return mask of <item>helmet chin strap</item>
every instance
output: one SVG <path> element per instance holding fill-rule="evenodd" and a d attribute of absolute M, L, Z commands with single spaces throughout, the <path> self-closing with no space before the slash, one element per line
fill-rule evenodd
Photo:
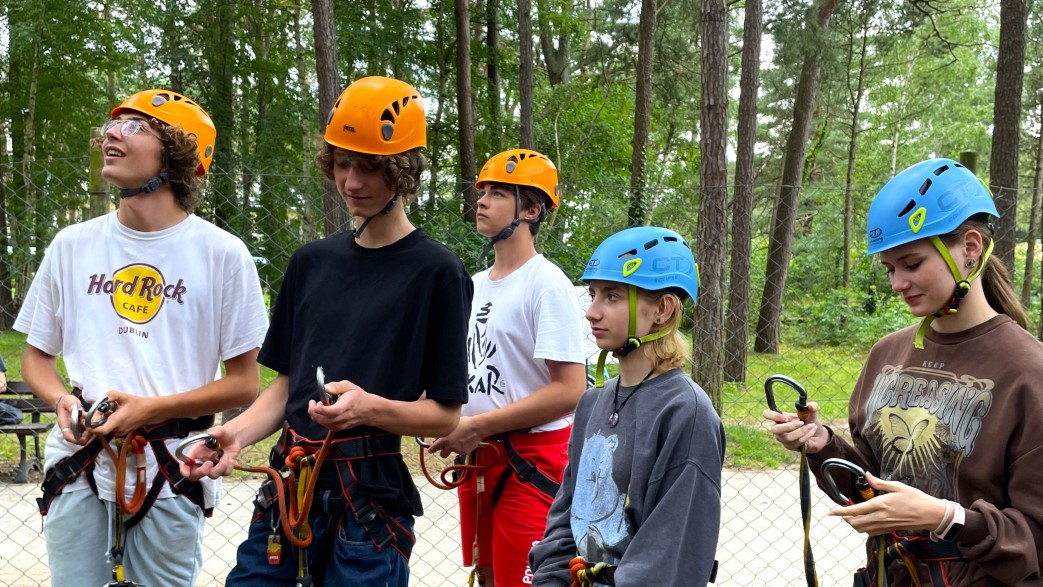
<path fill-rule="evenodd" d="M 399 195 L 396 191 L 391 198 L 378 214 L 373 216 L 367 217 L 359 227 L 353 231 L 353 237 L 356 239 L 360 238 L 370 221 L 377 216 L 386 215 L 395 207 Z"/>
<path fill-rule="evenodd" d="M 154 191 L 169 181 L 169 172 L 163 171 L 145 184 L 137 188 L 119 189 L 120 198 L 125 199 L 140 194 L 147 194 Z"/>
<path fill-rule="evenodd" d="M 649 333 L 641 337 L 636 337 L 637 313 L 637 287 L 628 284 L 628 301 L 629 309 L 628 336 L 623 346 L 611 352 L 615 357 L 620 358 L 639 348 L 644 343 L 650 342 L 664 337 L 672 332 L 673 328 L 667 328 Z M 604 367 L 609 350 L 602 350 L 597 363 L 595 377 L 595 385 L 600 388 L 604 386 Z"/>
<path fill-rule="evenodd" d="M 917 331 L 913 346 L 918 349 L 923 349 L 923 339 L 930 325 L 936 318 L 956 314 L 963 300 L 970 291 L 972 282 L 981 275 L 993 250 L 994 242 L 990 241 L 987 247 L 975 269 L 965 278 L 961 274 L 960 270 L 945 244 L 936 235 L 928 238 L 945 260 L 956 282 L 953 294 L 949 301 L 937 311 L 924 317 Z"/>

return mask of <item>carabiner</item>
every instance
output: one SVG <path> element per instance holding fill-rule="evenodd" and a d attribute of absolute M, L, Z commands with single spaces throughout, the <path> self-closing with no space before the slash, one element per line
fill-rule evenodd
<path fill-rule="evenodd" d="M 110 414 L 116 410 L 117 404 L 111 402 L 107 396 L 103 396 L 96 401 L 87 412 L 84 418 L 84 426 L 87 428 L 95 428 L 105 424 Z M 96 421 L 95 417 L 99 412 L 101 415 L 101 419 Z"/>
<path fill-rule="evenodd" d="M 431 443 L 424 441 L 424 437 L 418 436 L 414 436 L 415 440 L 418 446 L 424 449 L 430 449 Z"/>
<path fill-rule="evenodd" d="M 207 432 L 202 432 L 188 436 L 179 443 L 175 449 L 175 458 L 180 461 L 192 466 L 199 465 L 207 461 L 217 465 L 224 454 L 219 441 Z M 185 451 L 191 446 L 199 442 L 203 442 L 206 447 L 214 451 L 207 459 L 196 459 L 185 455 Z"/>
<path fill-rule="evenodd" d="M 854 505 L 853 501 L 842 493 L 837 487 L 830 469 L 839 468 L 844 469 L 853 475 L 855 487 L 864 500 L 868 500 L 876 496 L 876 492 L 869 484 L 865 477 L 865 471 L 858 465 L 842 458 L 831 458 L 822 462 L 820 474 L 823 478 L 828 489 L 827 493 L 831 499 L 840 505 L 845 506 Z"/>
<path fill-rule="evenodd" d="M 775 412 L 782 413 L 775 401 L 773 387 L 774 383 L 782 383 L 794 389 L 798 394 L 798 400 L 795 404 L 795 406 L 798 417 L 802 422 L 807 420 L 808 415 L 807 398 L 807 392 L 803 386 L 793 379 L 783 375 L 777 374 L 767 378 L 764 385 L 768 408 Z"/>
<path fill-rule="evenodd" d="M 70 418 L 70 432 L 74 438 L 79 438 L 83 433 L 85 431 L 83 423 L 83 411 L 79 401 L 75 401 L 71 409 Z"/>
<path fill-rule="evenodd" d="M 325 405 L 332 405 L 336 400 L 336 396 L 330 393 L 325 390 L 325 379 L 323 367 L 319 366 L 316 370 L 316 379 L 320 401 Z"/>

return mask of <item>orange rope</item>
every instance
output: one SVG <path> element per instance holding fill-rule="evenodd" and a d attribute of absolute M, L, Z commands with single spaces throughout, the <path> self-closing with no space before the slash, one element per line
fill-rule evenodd
<path fill-rule="evenodd" d="M 284 478 L 279 472 L 269 467 L 248 467 L 241 465 L 234 465 L 237 470 L 267 474 L 272 480 L 275 486 L 281 526 L 286 537 L 292 544 L 300 548 L 308 548 L 313 538 L 307 522 L 314 495 L 314 489 L 318 479 L 318 472 L 329 451 L 334 435 L 331 430 L 327 435 L 317 454 L 310 455 L 300 446 L 292 448 L 285 461 L 290 470 L 290 475 L 287 483 L 290 493 L 288 500 L 283 484 Z M 303 483 L 298 484 L 298 471 L 305 471 L 300 476 Z"/>
<path fill-rule="evenodd" d="M 420 450 L 420 466 L 429 483 L 440 490 L 452 490 L 464 484 L 471 473 L 486 468 L 492 464 L 475 464 L 477 452 L 483 448 L 492 448 L 497 454 L 493 463 L 498 462 L 501 454 L 499 445 L 481 442 L 474 453 L 466 455 L 464 464 L 450 464 L 443 468 L 440 472 L 438 481 L 433 477 L 426 464 L 426 449 L 422 444 Z M 460 472 L 456 479 L 452 479 L 450 475 L 455 472 Z"/>
<path fill-rule="evenodd" d="M 101 440 L 103 447 L 115 464 L 116 472 L 115 490 L 117 503 L 125 514 L 132 515 L 138 513 L 145 501 L 147 490 L 147 479 L 145 449 L 148 441 L 136 431 L 117 441 L 119 452 L 114 451 L 104 437 Z M 129 502 L 126 498 L 126 476 L 127 464 L 130 454 L 134 454 L 135 480 L 134 492 Z"/>

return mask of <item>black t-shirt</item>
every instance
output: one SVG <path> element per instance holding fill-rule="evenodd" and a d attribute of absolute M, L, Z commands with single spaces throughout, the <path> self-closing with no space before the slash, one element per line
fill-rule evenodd
<path fill-rule="evenodd" d="M 427 398 L 454 405 L 467 402 L 467 370 L 465 346 L 473 283 L 457 255 L 418 229 L 393 244 L 372 250 L 359 246 L 348 232 L 303 245 L 291 258 L 272 315 L 271 324 L 258 358 L 260 363 L 290 378 L 285 419 L 298 434 L 318 441 L 328 432 L 307 414 L 308 400 L 317 399 L 316 367 L 323 367 L 326 381 L 350 380 L 366 391 L 392 400 L 415 401 L 426 391 Z M 383 457 L 352 463 L 365 491 L 393 511 L 418 515 L 422 512 L 418 491 L 400 457 Z M 332 463 L 322 469 L 322 486 L 337 479 Z M 365 430 L 355 428 L 340 435 L 354 435 Z"/>

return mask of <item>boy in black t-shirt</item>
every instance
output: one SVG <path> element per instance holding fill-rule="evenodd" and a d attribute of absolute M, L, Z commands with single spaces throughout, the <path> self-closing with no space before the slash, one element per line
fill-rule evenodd
<path fill-rule="evenodd" d="M 405 213 L 405 201 L 417 191 L 425 160 L 419 150 L 427 144 L 423 104 L 413 86 L 381 76 L 354 81 L 341 95 L 331 111 L 317 162 L 323 173 L 334 181 L 355 220 L 356 230 L 303 245 L 290 260 L 259 361 L 280 374 L 243 415 L 209 432 L 221 444 L 221 459 L 192 468 L 194 476 L 229 474 L 241 449 L 263 439 L 283 425 L 283 435 L 273 455 L 273 468 L 280 469 L 291 449 L 317 454 L 328 431 L 334 438 L 316 480 L 308 523 L 286 535 L 270 482 L 262 491 L 249 537 L 239 548 L 237 565 L 225 583 L 230 586 L 287 584 L 296 577 L 325 577 L 325 584 L 408 585 L 413 519 L 422 512 L 419 494 L 399 453 L 400 436 L 442 436 L 454 430 L 467 395 L 465 341 L 473 283 L 457 256 L 410 223 Z M 197 444 L 188 453 L 202 459 L 207 451 Z M 300 498 L 288 491 L 289 499 L 304 507 Z M 298 548 L 300 542 L 310 535 L 310 545 Z M 318 380 L 333 381 L 320 390 Z"/>

